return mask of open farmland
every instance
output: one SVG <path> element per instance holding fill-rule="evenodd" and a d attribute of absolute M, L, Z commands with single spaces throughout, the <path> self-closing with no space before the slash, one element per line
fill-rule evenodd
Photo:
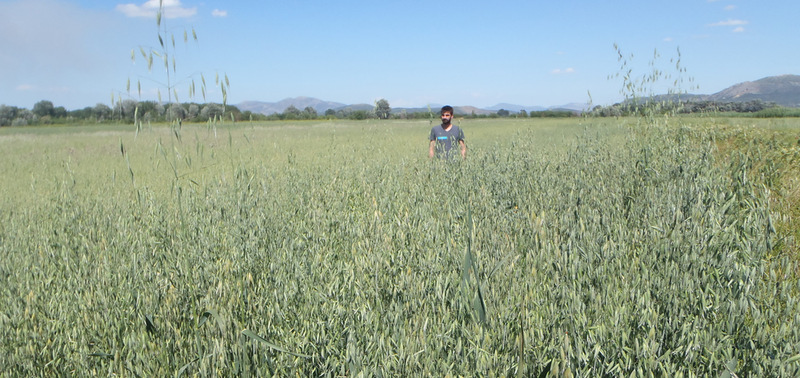
<path fill-rule="evenodd" d="M 0 371 L 11 376 L 63 375 L 188 376 L 276 375 L 281 376 L 497 376 L 542 374 L 588 376 L 797 375 L 800 371 L 800 283 L 797 279 L 797 143 L 800 121 L 702 118 L 514 120 L 461 120 L 469 148 L 467 161 L 450 164 L 427 160 L 428 121 L 353 121 L 165 126 L 113 126 L 0 129 L 0 207 Z"/>

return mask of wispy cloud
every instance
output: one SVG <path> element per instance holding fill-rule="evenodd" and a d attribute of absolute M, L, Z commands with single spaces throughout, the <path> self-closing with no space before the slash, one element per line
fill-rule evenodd
<path fill-rule="evenodd" d="M 729 5 L 724 7 L 724 10 L 729 11 L 735 10 L 738 7 L 735 5 Z"/>
<path fill-rule="evenodd" d="M 749 22 L 745 20 L 733 19 L 729 19 L 727 20 L 709 24 L 709 26 L 714 27 L 734 27 L 731 32 L 738 33 L 743 33 L 745 30 L 744 25 L 747 25 Z"/>
<path fill-rule="evenodd" d="M 213 17 L 227 17 L 228 13 L 224 10 L 214 9 L 211 14 L 212 14 Z"/>
<path fill-rule="evenodd" d="M 561 69 L 555 69 L 550 72 L 553 74 L 570 74 L 575 72 L 574 68 L 569 67 L 571 68 Z"/>
<path fill-rule="evenodd" d="M 30 91 L 36 88 L 32 85 L 28 84 L 19 84 L 15 89 L 19 91 Z"/>
<path fill-rule="evenodd" d="M 671 37 L 667 37 L 663 38 L 663 41 L 666 42 L 672 42 L 673 40 L 673 38 Z"/>
<path fill-rule="evenodd" d="M 721 26 L 739 26 L 746 25 L 750 22 L 743 20 L 733 19 L 730 19 L 710 24 L 708 25 L 714 27 Z"/>
<path fill-rule="evenodd" d="M 149 0 L 140 5 L 130 3 L 117 5 L 116 10 L 124 14 L 129 17 L 155 17 L 159 9 L 159 0 Z M 163 0 L 161 3 L 163 7 L 163 16 L 167 18 L 185 18 L 193 16 L 197 13 L 197 7 L 187 8 L 182 6 L 180 0 Z"/>

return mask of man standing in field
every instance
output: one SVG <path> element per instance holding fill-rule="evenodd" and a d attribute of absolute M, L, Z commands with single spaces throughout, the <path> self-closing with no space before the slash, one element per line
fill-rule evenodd
<path fill-rule="evenodd" d="M 457 126 L 451 123 L 453 116 L 453 107 L 447 105 L 441 108 L 441 116 L 442 124 L 432 128 L 429 138 L 430 141 L 429 154 L 430 159 L 436 156 L 443 159 L 451 159 L 455 154 L 453 151 L 454 144 L 458 143 L 462 159 L 466 159 L 466 148 L 463 131 Z"/>

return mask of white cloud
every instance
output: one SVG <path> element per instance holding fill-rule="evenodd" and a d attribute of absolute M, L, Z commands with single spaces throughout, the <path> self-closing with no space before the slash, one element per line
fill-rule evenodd
<path fill-rule="evenodd" d="M 709 24 L 709 26 L 736 26 L 747 25 L 749 21 L 733 19 L 729 19 L 729 20 L 717 22 L 715 23 Z"/>
<path fill-rule="evenodd" d="M 575 72 L 574 68 L 573 68 L 569 67 L 571 68 L 561 69 L 555 69 L 550 73 L 554 74 L 570 74 Z"/>
<path fill-rule="evenodd" d="M 159 0 L 147 0 L 146 2 L 140 5 L 130 3 L 117 5 L 116 10 L 124 14 L 129 17 L 155 17 L 159 9 Z M 197 7 L 189 8 L 183 7 L 180 0 L 163 0 L 161 3 L 163 7 L 163 16 L 170 19 L 175 18 L 185 18 L 193 16 L 197 13 Z"/>
<path fill-rule="evenodd" d="M 723 10 L 730 11 L 734 10 L 738 7 L 735 5 L 729 5 L 723 8 L 725 9 Z"/>
<path fill-rule="evenodd" d="M 709 26 L 716 27 L 722 26 L 723 27 L 729 27 L 731 26 L 736 27 L 732 31 L 735 33 L 741 33 L 745 31 L 743 25 L 747 25 L 749 22 L 745 20 L 733 19 L 729 19 L 727 20 L 709 24 Z"/>
<path fill-rule="evenodd" d="M 673 40 L 673 38 L 671 37 L 666 37 L 662 40 L 665 42 L 672 42 Z"/>
<path fill-rule="evenodd" d="M 32 85 L 26 84 L 20 84 L 22 85 L 18 85 L 15 89 L 19 91 L 29 91 L 34 89 L 36 88 Z"/>
<path fill-rule="evenodd" d="M 224 10 L 214 9 L 211 14 L 215 17 L 227 17 L 227 11 Z"/>

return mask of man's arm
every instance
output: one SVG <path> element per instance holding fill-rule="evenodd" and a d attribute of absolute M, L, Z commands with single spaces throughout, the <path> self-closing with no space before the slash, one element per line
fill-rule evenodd
<path fill-rule="evenodd" d="M 430 142 L 429 149 L 429 158 L 433 158 L 435 155 L 435 145 L 436 141 L 435 140 L 431 140 Z"/>
<path fill-rule="evenodd" d="M 466 157 L 466 145 L 463 139 L 461 140 L 459 140 L 460 149 L 462 157 L 462 159 L 465 159 Z"/>

